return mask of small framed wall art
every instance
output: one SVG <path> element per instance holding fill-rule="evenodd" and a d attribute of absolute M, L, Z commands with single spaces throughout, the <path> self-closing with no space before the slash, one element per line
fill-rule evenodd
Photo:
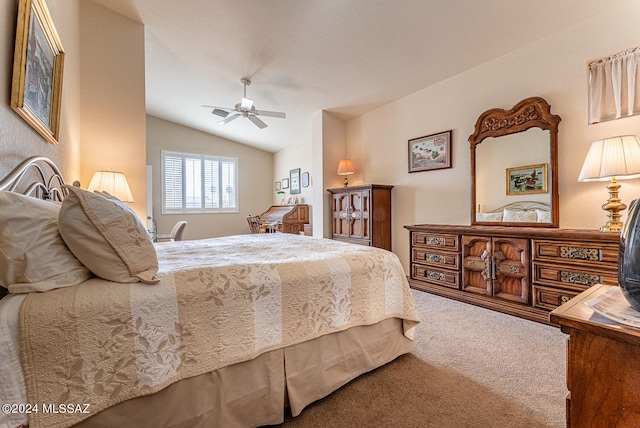
<path fill-rule="evenodd" d="M 281 181 L 282 185 L 282 189 L 288 189 L 289 187 L 289 179 L 287 178 L 283 178 Z"/>
<path fill-rule="evenodd" d="M 290 170 L 290 194 L 299 194 L 301 191 L 300 184 L 300 168 L 296 168 L 298 169 L 294 169 Z"/>
<path fill-rule="evenodd" d="M 509 168 L 506 169 L 506 195 L 512 195 L 546 193 L 548 192 L 547 177 L 547 164 L 532 165 Z"/>
<path fill-rule="evenodd" d="M 301 177 L 301 181 L 302 187 L 307 187 L 310 185 L 310 181 L 309 172 L 303 172 Z"/>
<path fill-rule="evenodd" d="M 43 137 L 50 143 L 57 144 L 59 135 L 60 113 L 64 56 L 64 51 L 50 15 L 44 0 L 19 0 L 18 13 L 10 104 L 13 109 Z"/>
<path fill-rule="evenodd" d="M 408 145 L 409 173 L 423 171 L 447 168 L 451 168 L 451 140 L 452 130 L 441 132 L 441 133 L 429 135 L 409 140 Z"/>

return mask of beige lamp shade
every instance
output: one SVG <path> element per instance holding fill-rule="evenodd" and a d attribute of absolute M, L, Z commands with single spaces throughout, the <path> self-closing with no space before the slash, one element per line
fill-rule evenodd
<path fill-rule="evenodd" d="M 636 136 L 632 135 L 625 135 L 594 141 L 591 145 L 579 176 L 578 181 L 608 180 L 613 177 L 621 179 L 635 178 L 640 176 L 640 142 Z"/>
<path fill-rule="evenodd" d="M 343 159 L 339 161 L 339 164 L 337 172 L 338 175 L 343 175 L 344 177 L 344 187 L 348 186 L 348 178 L 347 176 L 355 173 L 355 171 L 352 163 L 350 159 Z"/>
<path fill-rule="evenodd" d="M 344 159 L 339 161 L 339 164 L 337 174 L 340 175 L 350 175 L 355 173 L 355 171 L 351 160 L 349 159 Z"/>
<path fill-rule="evenodd" d="M 125 176 L 122 172 L 110 171 L 99 171 L 95 172 L 88 187 L 88 191 L 104 191 L 126 203 L 133 203 L 134 201 L 131 191 Z"/>
<path fill-rule="evenodd" d="M 640 142 L 635 135 L 625 135 L 596 141 L 592 143 L 577 181 L 611 180 L 607 187 L 609 194 L 609 199 L 601 208 L 609 213 L 609 221 L 599 229 L 604 232 L 620 232 L 623 225 L 620 212 L 628 207 L 619 199 L 619 191 L 621 186 L 616 179 L 627 179 L 640 177 Z"/>

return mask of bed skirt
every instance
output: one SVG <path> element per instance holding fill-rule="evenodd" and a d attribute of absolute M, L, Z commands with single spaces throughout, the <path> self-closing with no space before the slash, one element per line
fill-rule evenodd
<path fill-rule="evenodd" d="M 148 427 L 255 427 L 283 423 L 285 406 L 290 405 L 292 415 L 296 416 L 309 404 L 329 394 L 358 376 L 391 361 L 397 357 L 413 350 L 413 342 L 405 337 L 401 319 L 391 318 L 369 326 L 360 326 L 324 336 L 283 349 L 273 350 L 251 360 L 177 382 L 154 394 L 125 401 L 96 414 L 80 423 L 75 427 L 102 427 L 125 426 Z"/>

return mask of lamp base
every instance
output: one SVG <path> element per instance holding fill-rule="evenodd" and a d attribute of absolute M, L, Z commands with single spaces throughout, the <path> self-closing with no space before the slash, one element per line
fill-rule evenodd
<path fill-rule="evenodd" d="M 616 180 L 615 177 L 611 177 L 611 183 L 606 187 L 609 191 L 610 197 L 608 201 L 602 206 L 602 210 L 609 211 L 609 220 L 604 226 L 600 228 L 600 231 L 605 232 L 615 232 L 620 233 L 622 229 L 623 223 L 620 219 L 623 216 L 619 213 L 628 207 L 618 198 L 619 190 L 621 186 Z"/>
<path fill-rule="evenodd" d="M 348 187 L 348 176 L 346 175 L 344 175 L 344 179 L 343 184 L 344 182 L 344 187 Z"/>

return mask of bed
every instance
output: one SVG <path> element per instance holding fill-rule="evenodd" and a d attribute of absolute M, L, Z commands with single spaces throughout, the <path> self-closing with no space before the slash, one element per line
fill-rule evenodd
<path fill-rule="evenodd" d="M 0 183 L 0 284 L 10 291 L 0 302 L 0 400 L 4 406 L 0 426 L 60 427 L 77 426 L 251 427 L 282 423 L 286 406 L 296 417 L 307 405 L 327 395 L 358 376 L 413 350 L 413 334 L 419 320 L 404 272 L 396 256 L 388 251 L 330 240 L 290 234 L 251 234 L 192 241 L 151 243 L 143 225 L 127 206 L 114 198 L 65 185 L 56 166 L 46 158 L 27 159 Z"/>

